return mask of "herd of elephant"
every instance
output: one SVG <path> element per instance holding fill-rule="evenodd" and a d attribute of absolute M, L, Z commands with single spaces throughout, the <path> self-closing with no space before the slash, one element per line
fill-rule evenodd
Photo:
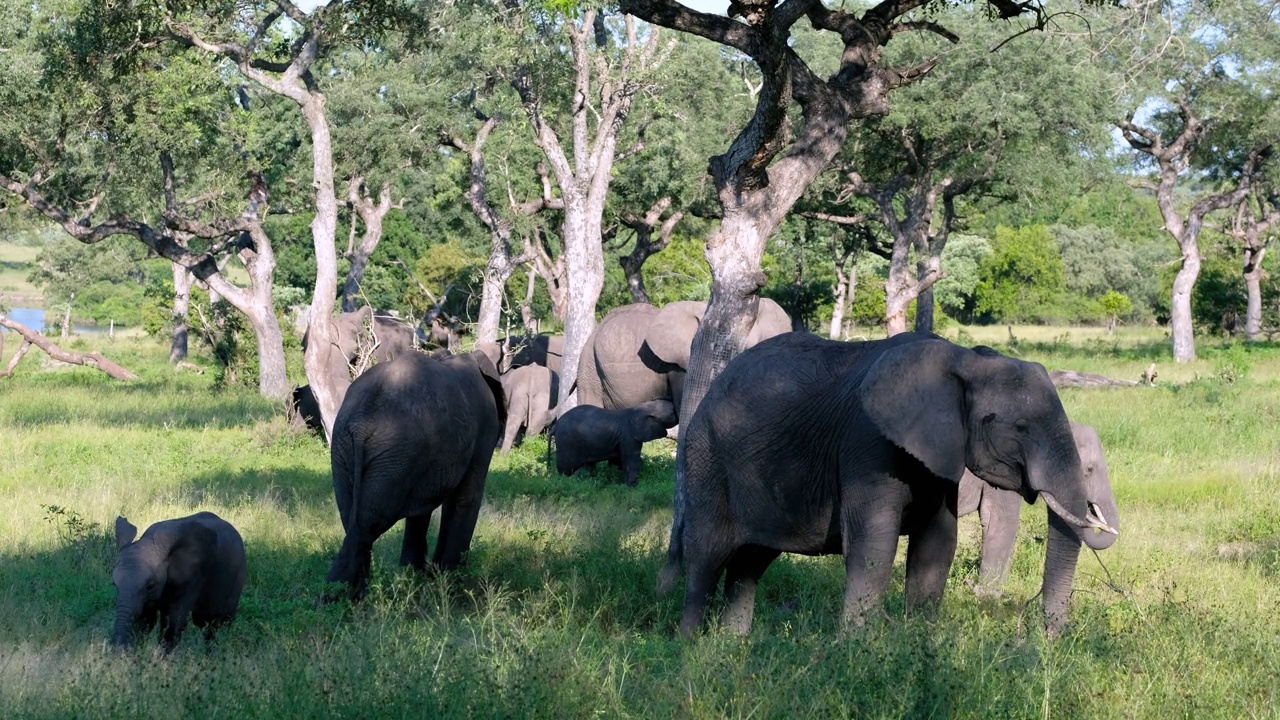
<path fill-rule="evenodd" d="M 978 511 L 983 529 L 979 584 L 994 590 L 1009 572 L 1021 502 L 1046 501 L 1049 522 L 1042 590 L 1047 629 L 1061 630 L 1082 542 L 1095 550 L 1109 547 L 1119 534 L 1119 518 L 1097 432 L 1069 420 L 1046 369 L 984 347 L 966 348 L 930 334 L 906 333 L 883 340 L 843 343 L 792 330 L 790 319 L 776 303 L 764 299 L 746 349 L 715 379 L 692 418 L 677 417 L 690 348 L 706 303 L 622 306 L 606 315 L 589 338 L 574 382 L 579 404 L 555 420 L 561 340 L 544 336 L 480 347 L 467 354 L 388 351 L 350 384 L 332 429 L 330 449 L 335 498 L 345 537 L 326 580 L 345 584 L 353 600 L 367 593 L 373 543 L 398 521 L 405 521 L 400 563 L 422 571 L 446 571 L 458 566 L 470 546 L 493 453 L 549 426 L 562 474 L 603 460 L 621 466 L 626 484 L 635 484 L 642 445 L 679 425 L 683 472 L 678 474 L 667 560 L 657 579 L 659 594 L 671 590 L 682 571 L 687 578 L 680 632 L 693 635 L 703 624 L 709 598 L 723 578 L 723 626 L 743 634 L 751 628 L 757 581 L 781 552 L 845 556 L 844 621 L 858 624 L 882 606 L 900 536 L 908 536 L 905 591 L 908 610 L 939 603 L 955 555 L 958 517 Z M 136 543 L 134 527 L 119 517 L 115 642 L 125 644 L 160 621 L 164 646 L 171 649 L 189 620 L 211 632 L 233 617 L 245 579 L 244 545 L 231 524 L 208 512 L 154 524 Z M 429 524 L 436 509 L 442 509 L 434 552 L 427 562 Z M 390 351 L 395 343 L 379 337 L 378 348 Z"/>

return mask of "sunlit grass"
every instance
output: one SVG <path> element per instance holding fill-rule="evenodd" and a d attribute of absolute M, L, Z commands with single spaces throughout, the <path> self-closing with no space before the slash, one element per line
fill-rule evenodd
<path fill-rule="evenodd" d="M 144 379 L 120 384 L 93 370 L 48 368 L 33 354 L 0 389 L 0 699 L 0 717 L 616 717 L 1274 717 L 1280 664 L 1280 443 L 1273 429 L 1280 402 L 1280 353 L 1273 348 L 1239 350 L 1202 340 L 1199 370 L 1175 369 L 1159 336 L 1123 337 L 1115 351 L 1066 329 L 1046 329 L 1039 336 L 1015 327 L 1018 353 L 1047 365 L 1133 378 L 1153 359 L 1163 368 L 1157 387 L 1062 391 L 1070 415 L 1099 429 L 1123 516 L 1123 535 L 1113 550 L 1081 556 L 1070 626 L 1056 642 L 1043 637 L 1035 600 L 1043 559 L 1044 505 L 1025 511 L 1007 593 L 980 600 L 964 585 L 977 575 L 976 518 L 965 518 L 946 599 L 936 615 L 904 617 L 900 564 L 886 602 L 887 618 L 844 631 L 839 622 L 844 571 L 840 558 L 783 557 L 761 583 L 754 631 L 744 640 L 714 632 L 689 643 L 674 636 L 682 598 L 652 594 L 669 531 L 674 443 L 651 443 L 637 489 L 623 487 L 612 467 L 568 479 L 547 472 L 544 440 L 535 437 L 509 456 L 495 456 L 468 566 L 444 578 L 420 578 L 397 568 L 399 526 L 376 544 L 372 593 L 362 604 L 323 604 L 324 576 L 343 535 L 332 498 L 327 452 L 320 440 L 287 427 L 279 408 L 247 391 L 213 392 L 211 376 L 177 372 L 164 364 L 164 347 L 145 341 L 120 341 L 105 350 Z M 249 557 L 249 581 L 238 618 L 208 653 L 198 633 L 189 633 L 172 657 L 161 657 L 153 640 L 124 656 L 106 649 L 113 604 L 111 522 L 121 512 L 139 526 L 202 509 L 214 510 L 241 529 Z M 973 339 L 1008 349 L 1007 329 L 996 331 Z"/>

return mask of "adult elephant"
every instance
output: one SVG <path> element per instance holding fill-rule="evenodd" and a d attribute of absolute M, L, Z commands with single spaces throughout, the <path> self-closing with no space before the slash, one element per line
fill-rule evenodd
<path fill-rule="evenodd" d="M 1020 511 L 1024 500 L 1018 492 L 1004 489 L 987 483 L 966 469 L 958 490 L 957 516 L 961 517 L 974 512 L 979 513 L 982 530 L 979 584 L 982 589 L 997 589 L 1007 578 L 1015 545 Z M 1071 430 L 1080 459 L 1085 483 L 1091 496 L 1111 496 L 1109 473 L 1098 434 L 1092 427 L 1071 421 Z M 1108 519 L 1114 529 L 1120 530 L 1119 517 Z M 1115 539 L 1114 534 L 1098 540 Z"/>
<path fill-rule="evenodd" d="M 421 339 L 416 329 L 409 323 L 394 317 L 375 313 L 372 308 L 366 306 L 358 310 L 339 314 L 331 318 L 331 335 L 349 366 L 368 356 L 376 363 L 388 362 L 399 356 L 415 350 Z M 302 342 L 304 353 L 309 341 L 309 334 L 304 334 Z"/>
<path fill-rule="evenodd" d="M 1068 420 L 1048 374 L 1041 365 L 1008 358 L 989 350 L 968 349 L 928 334 L 904 333 L 880 342 L 844 343 L 793 332 L 767 341 L 737 356 L 715 380 L 685 432 L 684 505 L 676 508 L 667 565 L 660 577 L 659 591 L 669 589 L 683 559 L 688 574 L 681 632 L 691 635 L 703 621 L 708 594 L 722 573 L 726 575 L 725 625 L 744 633 L 750 628 L 757 580 L 781 552 L 845 555 L 844 618 L 853 622 L 880 605 L 888 583 L 900 533 L 908 536 L 906 597 L 908 608 L 940 602 L 956 545 L 957 489 L 967 467 L 994 486 L 1020 493 L 1028 502 L 1042 496 L 1049 507 L 1049 535 L 1043 585 L 1047 628 L 1055 632 L 1063 626 L 1081 540 L 1100 550 L 1113 543 L 1118 515 L 1114 497 L 1087 486 Z"/>
<path fill-rule="evenodd" d="M 469 546 L 479 512 L 487 473 L 505 419 L 502 386 L 496 369 L 483 353 L 430 357 L 421 353 L 409 353 L 390 362 L 376 365 L 353 382 L 336 419 L 332 435 L 331 460 L 335 499 L 346 536 L 329 572 L 327 581 L 348 583 L 354 598 L 366 593 L 372 543 L 402 518 L 406 519 L 400 564 L 426 570 L 427 534 L 433 512 L 443 506 L 432 566 L 445 571 L 458 565 Z"/>
<path fill-rule="evenodd" d="M 668 304 L 660 309 L 641 303 L 619 307 L 607 314 L 588 338 L 579 366 L 577 381 L 579 403 L 614 409 L 634 407 L 650 400 L 670 399 L 679 411 L 684 377 L 688 364 L 692 341 L 706 309 L 706 303 L 701 301 L 681 301 Z M 760 299 L 757 322 L 747 340 L 747 347 L 791 330 L 791 320 L 784 310 L 772 300 Z"/>
<path fill-rule="evenodd" d="M 560 375 L 564 338 L 561 334 L 550 336 L 541 334 L 532 336 L 509 336 L 503 340 L 500 371 L 504 373 L 519 367 L 533 365 L 545 367 Z"/>

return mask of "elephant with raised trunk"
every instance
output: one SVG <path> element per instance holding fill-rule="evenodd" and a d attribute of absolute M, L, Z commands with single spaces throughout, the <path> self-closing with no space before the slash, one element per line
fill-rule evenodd
<path fill-rule="evenodd" d="M 978 511 L 983 531 L 979 577 L 979 586 L 984 589 L 994 589 L 1002 585 L 1007 578 L 1014 549 L 1020 511 L 1024 498 L 1016 491 L 1003 489 L 987 483 L 967 469 L 959 485 L 957 514 L 959 518 Z M 1111 496 L 1112 492 L 1107 465 L 1102 450 L 1101 441 L 1094 428 L 1071 421 L 1071 429 L 1080 458 L 1086 486 L 1092 496 Z M 1106 518 L 1113 529 L 1120 530 L 1119 518 Z M 1098 538 L 1099 544 L 1105 544 L 1117 536 L 1109 534 Z"/>
<path fill-rule="evenodd" d="M 1055 632 L 1063 626 L 1081 540 L 1098 549 L 1113 542 L 1118 518 L 1114 497 L 1087 484 L 1069 421 L 1045 368 L 1036 364 L 959 346 L 929 334 L 904 333 L 879 342 L 845 343 L 792 332 L 766 341 L 736 357 L 716 379 L 687 428 L 667 565 L 658 579 L 660 592 L 671 588 L 683 560 L 688 575 L 681 631 L 690 635 L 701 625 L 712 586 L 724 575 L 726 602 L 722 623 L 742 633 L 750 629 L 757 581 L 780 552 L 845 555 L 844 619 L 855 623 L 882 606 L 900 535 L 907 535 L 906 598 L 908 609 L 940 603 L 957 545 L 957 488 L 967 468 L 994 486 L 1019 493 L 1029 501 L 1041 496 L 1050 508 L 1050 526 L 1043 586 L 1047 628 Z"/>
<path fill-rule="evenodd" d="M 241 537 L 232 525 L 211 512 L 201 512 L 190 516 L 154 523 L 135 541 L 138 529 L 121 516 L 115 522 L 116 542 L 120 553 L 111 577 L 116 589 L 116 611 L 112 643 L 118 646 L 129 644 L 141 634 L 149 633 L 159 619 L 164 650 L 169 651 L 176 646 L 189 621 L 204 629 L 206 641 L 210 641 L 218 627 L 234 618 L 246 579 L 245 551 Z"/>
<path fill-rule="evenodd" d="M 614 309 L 603 318 L 589 337 L 583 349 L 576 380 L 579 403 L 613 410 L 634 407 L 650 400 L 667 399 L 673 402 L 678 416 L 682 395 L 683 381 L 688 364 L 692 341 L 706 309 L 706 301 L 680 301 L 668 304 L 660 309 L 648 304 L 631 304 Z M 772 336 L 791 331 L 791 321 L 784 310 L 772 300 L 761 298 L 756 322 L 747 340 L 747 348 Z"/>
<path fill-rule="evenodd" d="M 443 507 L 432 565 L 442 571 L 458 566 L 470 543 L 480 508 L 487 472 L 505 420 L 503 392 L 496 368 L 482 352 L 434 357 L 411 352 L 392 361 L 376 365 L 353 382 L 335 421 L 330 450 L 335 499 L 346 536 L 329 572 L 327 581 L 348 583 L 353 598 L 365 595 L 373 542 L 402 518 L 406 520 L 400 563 L 426 571 L 427 534 L 434 510 Z"/>

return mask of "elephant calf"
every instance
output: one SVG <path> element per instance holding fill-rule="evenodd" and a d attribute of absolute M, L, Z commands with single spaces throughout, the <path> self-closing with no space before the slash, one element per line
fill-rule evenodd
<path fill-rule="evenodd" d="M 983 530 L 982 537 L 979 583 L 982 587 L 993 589 L 1004 583 L 1008 575 L 1014 548 L 1023 497 L 1018 492 L 999 488 L 987 483 L 967 469 L 959 485 L 957 517 L 978 512 Z M 1080 458 L 1086 486 L 1094 496 L 1111 496 L 1112 492 L 1107 467 L 1099 437 L 1094 428 L 1071 421 L 1070 426 Z M 1119 518 L 1105 518 L 1117 531 L 1120 527 Z"/>
<path fill-rule="evenodd" d="M 538 365 L 526 365 L 515 368 L 501 377 L 507 412 L 506 425 L 501 448 L 504 453 L 510 451 L 522 426 L 526 428 L 526 435 L 537 435 L 553 421 L 559 393 L 559 375 L 546 367 Z"/>
<path fill-rule="evenodd" d="M 217 626 L 234 619 L 246 578 L 245 551 L 241 537 L 232 525 L 211 512 L 201 512 L 191 516 L 154 523 L 135 543 L 137 529 L 123 517 L 117 517 L 115 528 L 119 556 L 112 575 L 117 594 L 113 644 L 124 645 L 134 640 L 139 632 L 149 633 L 159 616 L 164 649 L 168 652 L 175 647 L 190 620 L 205 630 L 206 640 L 211 640 Z"/>
<path fill-rule="evenodd" d="M 665 437 L 667 429 L 676 425 L 677 419 L 673 404 L 666 400 L 652 400 L 635 407 L 622 410 L 610 410 L 588 405 L 579 405 L 566 412 L 556 423 L 553 432 L 556 443 L 556 461 L 558 473 L 569 476 L 582 467 L 603 461 L 622 467 L 628 487 L 636 485 L 641 458 L 641 449 L 644 442 Z"/>

